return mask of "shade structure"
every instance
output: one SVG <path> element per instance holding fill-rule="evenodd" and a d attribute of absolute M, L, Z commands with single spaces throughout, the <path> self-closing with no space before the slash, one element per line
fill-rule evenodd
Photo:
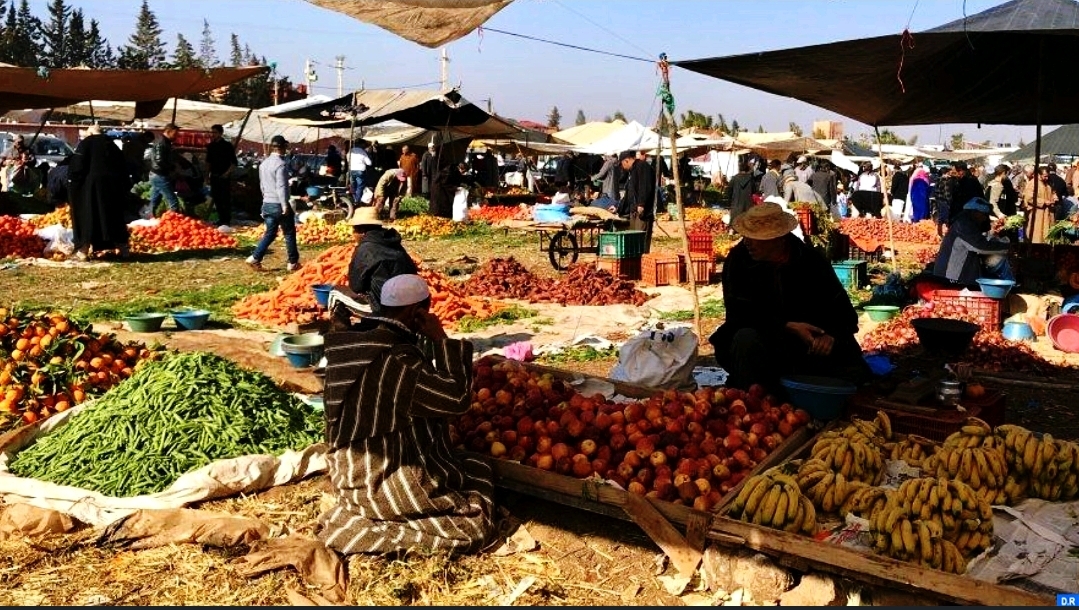
<path fill-rule="evenodd" d="M 551 135 L 557 140 L 576 145 L 590 145 L 619 131 L 627 124 L 623 121 L 615 120 L 610 122 L 600 121 L 593 121 L 555 132 Z"/>
<path fill-rule="evenodd" d="M 159 113 L 144 120 L 160 125 L 173 122 L 183 129 L 208 130 L 215 124 L 223 124 L 243 118 L 250 111 L 245 108 L 200 101 L 173 98 L 165 101 L 164 106 Z M 137 102 L 119 101 L 94 100 L 54 109 L 58 112 L 101 119 L 109 119 L 127 122 L 135 120 Z"/>
<path fill-rule="evenodd" d="M 1041 155 L 1066 155 L 1079 156 L 1079 123 L 1069 125 L 1063 125 L 1056 129 L 1043 135 L 1041 139 Z M 1006 155 L 1003 160 L 1009 162 L 1031 160 L 1035 155 L 1035 143 L 1033 142 Z"/>
<path fill-rule="evenodd" d="M 272 114 L 269 118 L 287 124 L 325 128 L 372 125 L 389 120 L 396 120 L 413 125 L 430 128 L 480 125 L 490 118 L 489 114 L 463 98 L 458 91 L 386 89 L 382 90 L 362 90 L 318 104 L 294 110 Z"/>
<path fill-rule="evenodd" d="M 132 118 L 151 118 L 161 112 L 169 98 L 180 98 L 215 89 L 267 72 L 269 68 L 262 66 L 228 68 L 169 70 L 108 70 L 28 68 L 0 65 L 0 112 L 23 109 L 43 109 L 64 107 L 90 100 L 101 99 L 136 102 Z"/>
<path fill-rule="evenodd" d="M 1030 125 L 1071 123 L 1079 119 L 1079 79 L 1062 78 L 1079 52 L 1079 4 L 1072 0 L 1013 0 L 973 16 L 904 38 L 899 34 L 751 54 L 674 62 L 679 67 L 775 94 L 795 98 L 874 126 L 970 123 Z"/>
<path fill-rule="evenodd" d="M 479 27 L 497 12 L 509 4 L 513 0 L 308 0 L 311 4 L 350 16 L 360 21 L 378 26 L 406 39 L 430 48 L 435 48 L 463 37 Z"/>

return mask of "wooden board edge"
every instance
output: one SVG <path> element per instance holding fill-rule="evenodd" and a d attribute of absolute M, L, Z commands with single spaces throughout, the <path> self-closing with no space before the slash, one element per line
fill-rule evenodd
<path fill-rule="evenodd" d="M 573 381 L 580 379 L 601 381 L 613 385 L 616 393 L 632 398 L 649 398 L 658 393 L 664 392 L 665 388 L 657 388 L 615 380 L 608 378 L 585 374 L 527 362 L 515 362 L 527 369 L 533 370 L 541 374 L 551 374 L 554 378 L 566 381 Z M 508 360 L 503 356 L 491 354 L 483 357 L 496 362 L 502 362 Z"/>
<path fill-rule="evenodd" d="M 703 552 L 691 546 L 687 541 L 661 513 L 645 497 L 633 494 L 627 494 L 624 510 L 632 519 L 667 556 L 680 574 L 688 578 L 694 575 L 703 557 Z"/>
<path fill-rule="evenodd" d="M 790 555 L 801 558 L 814 568 L 853 579 L 922 592 L 928 592 L 945 600 L 965 604 L 1001 606 L 1034 606 L 1055 605 L 1055 598 L 1045 597 L 1011 587 L 980 581 L 966 576 L 947 573 L 907 563 L 880 555 L 867 553 L 830 544 L 824 544 L 812 538 L 750 524 L 716 515 L 708 538 L 730 545 L 730 539 L 743 541 L 745 547 L 770 555 Z"/>

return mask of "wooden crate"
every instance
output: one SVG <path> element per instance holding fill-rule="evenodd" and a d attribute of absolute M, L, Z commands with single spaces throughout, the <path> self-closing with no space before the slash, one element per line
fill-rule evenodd
<path fill-rule="evenodd" d="M 650 286 L 665 286 L 679 283 L 679 260 L 677 256 L 664 254 L 645 254 L 641 260 L 641 282 Z"/>
<path fill-rule="evenodd" d="M 690 255 L 693 265 L 695 283 L 699 285 L 707 285 L 711 280 L 711 276 L 715 268 L 714 258 L 705 254 L 691 253 Z M 689 281 L 686 266 L 686 261 L 685 254 L 678 254 L 679 260 L 680 283 L 686 283 Z"/>
<path fill-rule="evenodd" d="M 610 258 L 602 257 L 595 260 L 597 269 L 609 271 L 612 275 L 628 280 L 640 280 L 642 269 L 642 257 L 630 258 Z"/>

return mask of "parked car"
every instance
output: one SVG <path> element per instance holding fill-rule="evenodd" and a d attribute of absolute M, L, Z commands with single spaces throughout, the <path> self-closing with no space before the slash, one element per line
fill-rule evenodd
<path fill-rule="evenodd" d="M 8 156 L 17 135 L 22 135 L 39 162 L 45 161 L 52 167 L 75 152 L 66 141 L 52 134 L 39 134 L 35 140 L 33 134 L 16 134 L 9 132 L 0 132 L 0 156 Z"/>

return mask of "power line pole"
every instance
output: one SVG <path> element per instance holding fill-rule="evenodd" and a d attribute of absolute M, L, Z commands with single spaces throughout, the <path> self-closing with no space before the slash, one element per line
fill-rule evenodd
<path fill-rule="evenodd" d="M 449 60 L 446 48 L 442 46 L 440 57 L 440 72 L 441 70 L 440 82 L 441 90 L 444 91 L 447 89 L 448 81 L 448 66 Z"/>
<path fill-rule="evenodd" d="M 306 94 L 309 98 L 311 94 L 311 83 L 317 81 L 317 74 L 314 70 L 311 60 L 308 57 L 305 61 L 304 75 L 306 86 Z"/>
<path fill-rule="evenodd" d="M 341 55 L 337 55 L 335 67 L 337 74 L 337 96 L 340 97 L 343 95 L 343 80 L 344 62 L 345 56 Z"/>

